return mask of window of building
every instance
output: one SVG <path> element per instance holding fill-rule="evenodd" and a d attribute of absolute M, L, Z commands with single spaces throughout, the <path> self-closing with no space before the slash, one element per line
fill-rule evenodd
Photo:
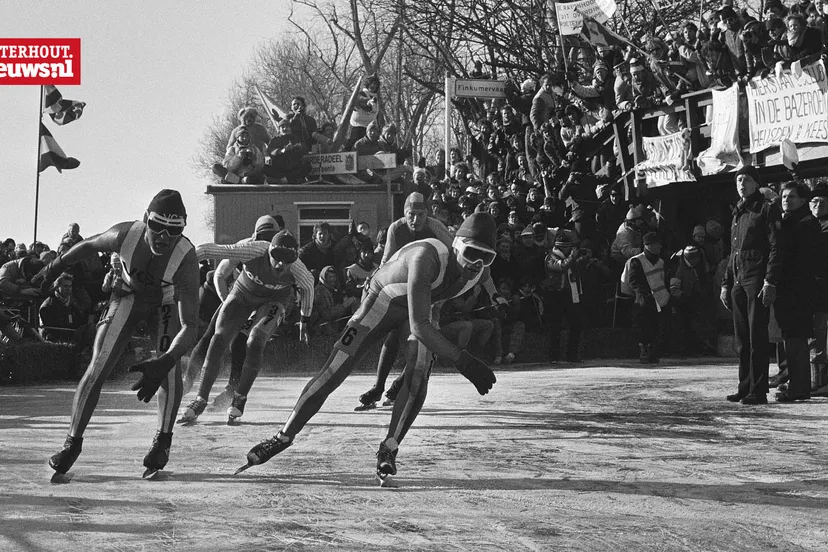
<path fill-rule="evenodd" d="M 347 234 L 353 202 L 295 202 L 298 214 L 298 233 L 300 246 L 313 240 L 313 227 L 318 222 L 326 222 L 331 226 L 332 242 L 335 243 Z"/>

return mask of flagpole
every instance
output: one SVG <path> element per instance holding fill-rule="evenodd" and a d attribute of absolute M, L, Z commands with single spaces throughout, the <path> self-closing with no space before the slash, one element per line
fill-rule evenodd
<path fill-rule="evenodd" d="M 39 194 L 40 156 L 41 134 L 40 130 L 42 123 L 44 85 L 40 85 L 40 90 L 39 105 L 38 109 L 39 117 L 38 130 L 37 134 L 38 136 L 38 152 L 36 162 L 36 185 L 35 196 L 34 219 L 33 242 L 37 240 L 38 213 L 39 205 Z"/>

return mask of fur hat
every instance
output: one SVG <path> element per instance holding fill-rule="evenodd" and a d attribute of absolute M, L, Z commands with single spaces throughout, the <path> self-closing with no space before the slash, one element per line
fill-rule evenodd
<path fill-rule="evenodd" d="M 154 196 L 147 209 L 148 212 L 153 212 L 165 218 L 171 219 L 182 218 L 186 220 L 187 214 L 180 194 L 178 191 L 170 189 L 163 189 Z"/>
<path fill-rule="evenodd" d="M 496 241 L 496 223 L 494 218 L 489 213 L 474 213 L 466 218 L 460 226 L 456 233 L 456 237 L 463 237 L 472 239 L 494 250 Z"/>

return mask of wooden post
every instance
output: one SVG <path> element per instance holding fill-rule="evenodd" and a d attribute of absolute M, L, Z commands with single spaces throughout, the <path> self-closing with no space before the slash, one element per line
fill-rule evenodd
<path fill-rule="evenodd" d="M 339 125 L 335 133 L 333 140 L 333 151 L 337 151 L 344 141 L 345 137 L 344 135 L 346 126 L 349 126 L 349 120 L 361 88 L 364 77 L 360 77 L 355 86 L 340 120 Z"/>

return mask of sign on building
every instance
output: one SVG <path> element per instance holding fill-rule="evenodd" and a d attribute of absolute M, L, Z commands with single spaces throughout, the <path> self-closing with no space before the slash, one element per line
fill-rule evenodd
<path fill-rule="evenodd" d="M 343 174 L 352 174 L 357 172 L 357 152 L 337 152 L 339 153 L 319 154 L 311 154 L 306 156 L 311 165 L 311 174 L 318 175 Z"/>

